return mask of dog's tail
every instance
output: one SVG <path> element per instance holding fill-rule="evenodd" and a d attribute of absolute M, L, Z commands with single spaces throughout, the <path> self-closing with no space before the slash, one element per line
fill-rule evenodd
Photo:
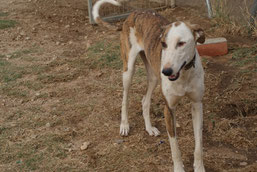
<path fill-rule="evenodd" d="M 116 6 L 120 6 L 121 4 L 115 0 L 99 0 L 94 4 L 93 8 L 92 13 L 94 19 L 97 24 L 100 24 L 112 30 L 116 30 L 118 29 L 114 26 L 104 21 L 100 18 L 99 11 L 100 8 L 103 4 L 108 3 L 112 4 Z"/>

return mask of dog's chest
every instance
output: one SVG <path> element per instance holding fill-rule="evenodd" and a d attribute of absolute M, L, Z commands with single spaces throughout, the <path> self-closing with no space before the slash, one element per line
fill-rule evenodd
<path fill-rule="evenodd" d="M 164 96 L 165 95 L 185 96 L 188 93 L 194 92 L 198 90 L 204 90 L 204 79 L 203 72 L 199 72 L 195 71 L 190 73 L 188 74 L 190 75 L 182 77 L 184 76 L 182 76 L 176 81 L 171 81 L 165 76 L 161 75 L 161 85 Z"/>
<path fill-rule="evenodd" d="M 168 80 L 167 77 L 162 77 L 162 90 L 164 95 L 168 95 L 171 96 L 173 95 L 178 96 L 182 96 L 186 95 L 186 93 L 194 91 L 193 90 L 193 89 L 192 85 L 187 83 L 181 82 L 173 82 Z"/>

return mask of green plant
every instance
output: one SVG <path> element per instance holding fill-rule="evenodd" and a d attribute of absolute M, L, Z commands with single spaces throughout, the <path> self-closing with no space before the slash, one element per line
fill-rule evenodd
<path fill-rule="evenodd" d="M 13 20 L 0 20 L 0 29 L 4 29 L 8 28 L 13 27 L 17 24 L 17 22 Z"/>
<path fill-rule="evenodd" d="M 93 45 L 88 49 L 88 56 L 90 60 L 90 65 L 92 68 L 111 67 L 109 68 L 120 69 L 122 66 L 122 62 L 120 58 L 120 46 L 116 43 L 104 41 L 100 41 Z"/>
<path fill-rule="evenodd" d="M 0 17 L 3 17 L 8 16 L 8 13 L 2 12 L 0 12 Z"/>
<path fill-rule="evenodd" d="M 241 67 L 242 66 L 249 64 L 253 64 L 253 65 L 257 63 L 257 47 L 255 46 L 252 47 L 238 48 L 233 52 L 232 59 L 233 61 L 236 65 Z"/>

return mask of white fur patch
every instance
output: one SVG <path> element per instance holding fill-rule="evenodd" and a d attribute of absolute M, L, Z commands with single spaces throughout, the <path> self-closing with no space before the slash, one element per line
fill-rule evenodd
<path fill-rule="evenodd" d="M 95 21 L 96 21 L 96 20 L 99 16 L 99 10 L 100 8 L 104 3 L 108 3 L 112 4 L 116 6 L 120 6 L 121 4 L 118 2 L 114 0 L 98 0 L 94 5 L 92 10 L 92 14 Z"/>
<path fill-rule="evenodd" d="M 143 49 L 143 47 L 141 47 L 137 40 L 137 38 L 135 34 L 135 29 L 131 27 L 130 30 L 130 32 L 129 39 L 132 46 L 131 50 L 132 48 L 138 51 L 144 50 Z"/>
<path fill-rule="evenodd" d="M 165 66 L 166 64 L 170 64 L 172 69 L 175 75 L 178 72 L 184 62 L 190 62 L 190 61 L 193 57 L 195 53 L 195 44 L 194 37 L 190 29 L 182 22 L 181 23 L 181 24 L 175 27 L 173 23 L 173 25 L 170 29 L 168 33 L 165 41 L 168 47 L 162 50 L 162 54 L 161 67 Z M 178 47 L 178 46 L 178 42 L 185 42 L 184 46 Z"/>
<path fill-rule="evenodd" d="M 172 158 L 174 166 L 174 172 L 184 172 L 183 163 L 181 158 L 181 154 L 179 149 L 178 146 L 177 139 L 173 137 L 172 139 L 169 135 L 169 140 L 172 154 Z"/>

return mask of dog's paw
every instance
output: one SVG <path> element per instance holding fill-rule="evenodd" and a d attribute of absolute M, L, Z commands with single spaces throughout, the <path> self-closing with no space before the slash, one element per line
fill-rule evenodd
<path fill-rule="evenodd" d="M 146 130 L 149 134 L 151 136 L 156 136 L 160 135 L 160 131 L 158 129 L 154 127 L 150 127 L 146 128 Z"/>
<path fill-rule="evenodd" d="M 194 168 L 194 172 L 205 172 L 205 169 L 203 165 L 196 165 Z"/>
<path fill-rule="evenodd" d="M 181 167 L 174 167 L 174 172 L 185 172 L 183 168 Z"/>
<path fill-rule="evenodd" d="M 175 165 L 173 166 L 174 170 L 172 171 L 177 172 L 185 172 L 183 166 L 184 165 Z"/>
<path fill-rule="evenodd" d="M 120 135 L 125 136 L 127 136 L 129 132 L 129 124 L 127 123 L 121 123 L 120 128 Z"/>

